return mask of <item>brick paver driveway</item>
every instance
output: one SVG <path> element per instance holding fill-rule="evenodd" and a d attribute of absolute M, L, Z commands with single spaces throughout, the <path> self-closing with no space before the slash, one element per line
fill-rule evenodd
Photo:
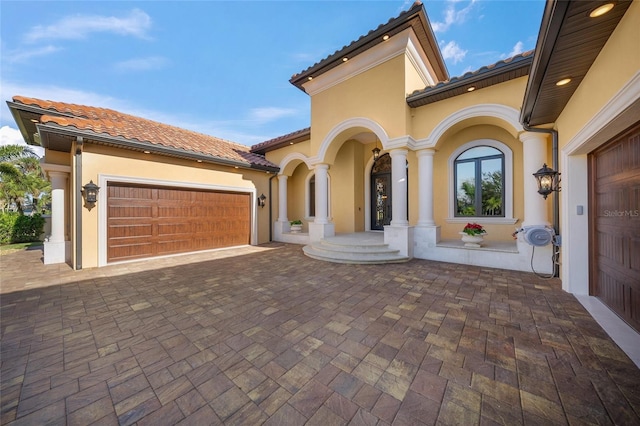
<path fill-rule="evenodd" d="M 12 254 L 1 258 L 3 276 L 1 305 L 2 335 L 1 420 L 3 424 L 236 424 L 328 425 L 443 424 L 640 424 L 640 372 L 572 296 L 561 291 L 557 280 L 545 281 L 531 274 L 418 260 L 390 266 L 336 265 L 309 259 L 295 245 L 268 245 L 223 253 L 203 254 L 74 272 L 63 266 L 42 266 L 39 252 Z"/>

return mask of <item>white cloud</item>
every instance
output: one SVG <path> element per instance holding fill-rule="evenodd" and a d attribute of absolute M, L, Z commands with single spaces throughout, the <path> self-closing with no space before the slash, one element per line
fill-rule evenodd
<path fill-rule="evenodd" d="M 3 52 L 3 59 L 11 63 L 16 63 L 25 62 L 34 57 L 43 56 L 51 54 L 61 50 L 61 48 L 51 45 L 33 49 L 21 49 L 7 52 Z"/>
<path fill-rule="evenodd" d="M 119 71 L 143 71 L 160 69 L 167 65 L 169 61 L 165 57 L 157 56 L 150 57 L 138 58 L 131 59 L 124 61 L 119 62 L 114 65 L 115 69 Z"/>
<path fill-rule="evenodd" d="M 16 129 L 9 126 L 2 126 L 0 129 L 0 146 L 9 145 L 27 145 L 20 131 Z M 41 158 L 44 154 L 44 148 L 39 147 L 31 146 L 33 152 Z"/>
<path fill-rule="evenodd" d="M 451 25 L 464 23 L 468 15 L 476 2 L 476 0 L 471 0 L 467 6 L 457 11 L 457 3 L 462 2 L 459 0 L 449 0 L 447 7 L 444 13 L 444 22 L 435 22 L 430 23 L 434 32 L 446 32 Z"/>
<path fill-rule="evenodd" d="M 257 122 L 261 124 L 274 121 L 279 119 L 283 117 L 291 116 L 295 114 L 296 110 L 288 108 L 270 107 L 266 107 L 262 108 L 257 108 L 250 110 L 249 119 Z"/>
<path fill-rule="evenodd" d="M 463 50 L 455 41 L 451 41 L 445 45 L 441 50 L 444 60 L 452 60 L 453 64 L 456 64 L 464 59 L 467 53 L 467 50 Z"/>
<path fill-rule="evenodd" d="M 151 26 L 151 18 L 143 11 L 139 9 L 133 9 L 128 15 L 121 17 L 93 15 L 79 15 L 67 16 L 52 24 L 46 26 L 40 25 L 33 27 L 25 36 L 26 41 L 32 43 L 44 40 L 67 39 L 65 40 L 82 39 L 92 33 L 104 32 L 127 36 L 132 36 L 140 38 L 148 38 L 147 33 Z"/>
<path fill-rule="evenodd" d="M 514 46 L 512 50 L 508 55 L 507 57 L 512 57 L 519 54 L 523 52 L 523 42 L 519 41 L 514 45 Z"/>

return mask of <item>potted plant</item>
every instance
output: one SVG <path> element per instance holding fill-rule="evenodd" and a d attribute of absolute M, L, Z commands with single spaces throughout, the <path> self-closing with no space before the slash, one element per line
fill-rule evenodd
<path fill-rule="evenodd" d="M 291 221 L 290 222 L 291 228 L 291 232 L 294 233 L 300 233 L 302 230 L 302 221 L 300 220 L 293 220 Z"/>
<path fill-rule="evenodd" d="M 481 247 L 481 243 L 483 242 L 483 238 L 487 233 L 485 229 L 481 225 L 477 223 L 467 223 L 462 232 L 459 233 L 462 235 L 462 240 L 465 244 L 464 243 L 465 247 L 474 247 L 476 248 Z"/>

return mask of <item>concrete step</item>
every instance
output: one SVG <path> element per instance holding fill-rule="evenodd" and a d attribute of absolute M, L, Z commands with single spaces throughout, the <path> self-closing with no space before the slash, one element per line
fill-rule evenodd
<path fill-rule="evenodd" d="M 409 261 L 408 257 L 400 255 L 398 250 L 391 249 L 388 245 L 383 243 L 382 239 L 377 237 L 369 240 L 363 240 L 363 238 L 356 238 L 332 237 L 303 247 L 303 252 L 309 257 L 320 260 L 338 263 L 365 264 L 374 264 L 399 263 Z"/>

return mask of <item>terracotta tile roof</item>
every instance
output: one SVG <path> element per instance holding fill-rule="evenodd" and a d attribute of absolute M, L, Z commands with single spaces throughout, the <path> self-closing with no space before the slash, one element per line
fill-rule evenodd
<path fill-rule="evenodd" d="M 44 124 L 53 124 L 67 128 L 71 127 L 83 131 L 89 131 L 103 137 L 121 138 L 127 140 L 148 143 L 151 150 L 155 146 L 175 149 L 187 153 L 198 154 L 219 159 L 246 164 L 247 167 L 254 166 L 269 168 L 278 168 L 274 164 L 266 160 L 262 155 L 251 152 L 250 147 L 226 140 L 123 113 L 109 109 L 43 100 L 19 96 L 14 96 L 14 102 L 38 107 L 47 111 L 40 118 L 40 122 Z"/>
<path fill-rule="evenodd" d="M 251 147 L 252 152 L 264 154 L 266 152 L 285 146 L 301 142 L 310 138 L 311 128 L 308 127 L 303 129 L 296 131 L 262 142 Z"/>
<path fill-rule="evenodd" d="M 414 92 L 407 97 L 407 101 L 411 107 L 415 107 L 465 93 L 470 86 L 474 86 L 474 89 L 480 89 L 486 87 L 526 75 L 529 73 L 534 51 L 531 50 L 480 68 L 474 71 L 468 72 L 461 76 L 452 78 L 445 81 L 441 81 L 436 84 Z"/>

